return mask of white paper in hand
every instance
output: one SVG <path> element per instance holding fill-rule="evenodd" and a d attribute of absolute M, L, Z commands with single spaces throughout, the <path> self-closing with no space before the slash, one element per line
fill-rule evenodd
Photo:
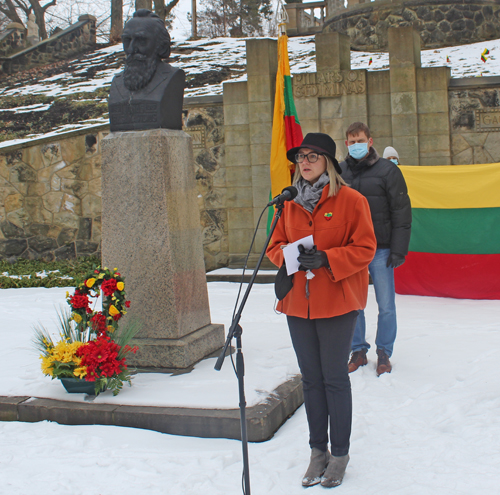
<path fill-rule="evenodd" d="M 298 247 L 301 243 L 305 249 L 309 249 L 313 248 L 314 244 L 313 236 L 310 235 L 299 240 L 289 244 L 283 248 L 283 252 L 285 260 L 287 270 L 287 274 L 290 275 L 299 271 L 300 264 L 297 259 L 300 253 L 299 252 Z"/>

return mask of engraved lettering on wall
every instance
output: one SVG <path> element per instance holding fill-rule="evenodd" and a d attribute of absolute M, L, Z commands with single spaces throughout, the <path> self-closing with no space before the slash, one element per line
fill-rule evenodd
<path fill-rule="evenodd" d="M 193 150 L 194 149 L 206 148 L 205 130 L 205 126 L 194 126 L 190 127 L 185 127 L 182 129 L 192 137 Z"/>
<path fill-rule="evenodd" d="M 476 112 L 476 128 L 479 132 L 500 131 L 500 108 L 488 108 L 490 109 L 478 110 Z"/>
<path fill-rule="evenodd" d="M 314 97 L 335 97 L 345 95 L 358 94 L 362 94 L 366 93 L 366 71 L 362 70 L 348 71 L 342 70 L 327 70 L 315 73 L 309 73 L 295 74 L 293 77 L 293 92 L 295 98 Z"/>

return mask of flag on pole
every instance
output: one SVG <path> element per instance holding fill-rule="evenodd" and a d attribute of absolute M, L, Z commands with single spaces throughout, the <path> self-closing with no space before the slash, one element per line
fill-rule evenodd
<path fill-rule="evenodd" d="M 401 166 L 412 205 L 412 229 L 408 255 L 404 264 L 395 270 L 396 293 L 404 294 L 473 299 L 500 299 L 500 190 L 500 163 L 486 164 L 443 166 Z"/>
<path fill-rule="evenodd" d="M 371 65 L 373 61 L 371 56 L 369 60 L 369 65 Z"/>
<path fill-rule="evenodd" d="M 482 53 L 481 55 L 481 59 L 483 62 L 483 63 L 487 61 L 489 59 L 485 56 L 489 54 L 489 50 L 486 48 L 485 48 Z"/>
<path fill-rule="evenodd" d="M 288 40 L 285 29 L 287 17 L 286 11 L 282 5 L 281 21 L 279 25 L 280 31 L 278 39 L 278 69 L 276 79 L 276 86 L 272 134 L 270 170 L 271 182 L 271 196 L 274 197 L 282 192 L 284 188 L 291 185 L 292 175 L 294 168 L 293 164 L 287 159 L 286 154 L 288 150 L 301 144 L 303 137 L 293 97 L 287 44 Z"/>

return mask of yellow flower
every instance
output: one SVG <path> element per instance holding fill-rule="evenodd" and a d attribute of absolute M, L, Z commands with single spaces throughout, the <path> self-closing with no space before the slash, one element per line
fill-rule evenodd
<path fill-rule="evenodd" d="M 120 313 L 120 312 L 114 305 L 110 305 L 109 310 L 109 314 L 112 316 L 114 316 Z"/>
<path fill-rule="evenodd" d="M 116 271 L 119 269 L 115 268 L 112 270 Z"/>
<path fill-rule="evenodd" d="M 117 288 L 119 291 L 123 291 L 124 289 L 124 283 L 122 282 L 118 282 L 117 284 Z"/>
<path fill-rule="evenodd" d="M 77 314 L 78 313 L 73 313 L 72 316 L 73 320 L 77 323 L 79 323 L 83 320 L 82 319 L 81 315 Z"/>
<path fill-rule="evenodd" d="M 105 275 L 105 273 L 101 273 L 100 275 L 99 273 L 98 279 L 103 279 Z"/>
<path fill-rule="evenodd" d="M 66 291 L 66 297 L 67 299 L 70 295 L 68 291 Z"/>
<path fill-rule="evenodd" d="M 89 289 L 90 288 L 93 286 L 96 281 L 96 279 L 94 278 L 89 278 L 88 280 L 87 278 L 86 285 Z"/>
<path fill-rule="evenodd" d="M 43 355 L 39 357 L 42 359 L 42 363 L 41 367 L 43 374 L 49 376 L 53 376 L 53 364 L 54 358 L 51 356 L 44 357 Z"/>
<path fill-rule="evenodd" d="M 107 332 L 112 333 L 116 330 L 115 329 L 113 325 L 108 325 L 107 328 Z"/>
<path fill-rule="evenodd" d="M 75 368 L 73 372 L 76 377 L 78 378 L 82 378 L 86 376 L 87 374 L 87 370 L 86 366 L 82 366 L 84 367 L 79 367 Z"/>

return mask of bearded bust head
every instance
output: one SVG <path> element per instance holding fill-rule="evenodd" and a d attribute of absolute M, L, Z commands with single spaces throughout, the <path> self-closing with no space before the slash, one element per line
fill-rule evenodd
<path fill-rule="evenodd" d="M 133 18 L 125 24 L 122 36 L 123 47 L 126 55 L 124 71 L 115 75 L 111 85 L 108 103 L 111 132 L 154 129 L 160 128 L 169 129 L 182 129 L 183 94 L 185 85 L 185 71 L 161 60 L 169 58 L 171 45 L 169 34 L 163 22 L 157 15 L 146 9 L 140 9 L 134 13 Z"/>
<path fill-rule="evenodd" d="M 169 34 L 162 20 L 154 13 L 146 9 L 139 9 L 134 14 L 132 19 L 125 24 L 122 36 L 123 47 L 126 54 L 126 58 L 125 67 L 123 73 L 123 81 L 126 88 L 131 91 L 137 91 L 147 86 L 152 79 L 157 69 L 160 59 L 169 57 L 171 42 Z"/>

